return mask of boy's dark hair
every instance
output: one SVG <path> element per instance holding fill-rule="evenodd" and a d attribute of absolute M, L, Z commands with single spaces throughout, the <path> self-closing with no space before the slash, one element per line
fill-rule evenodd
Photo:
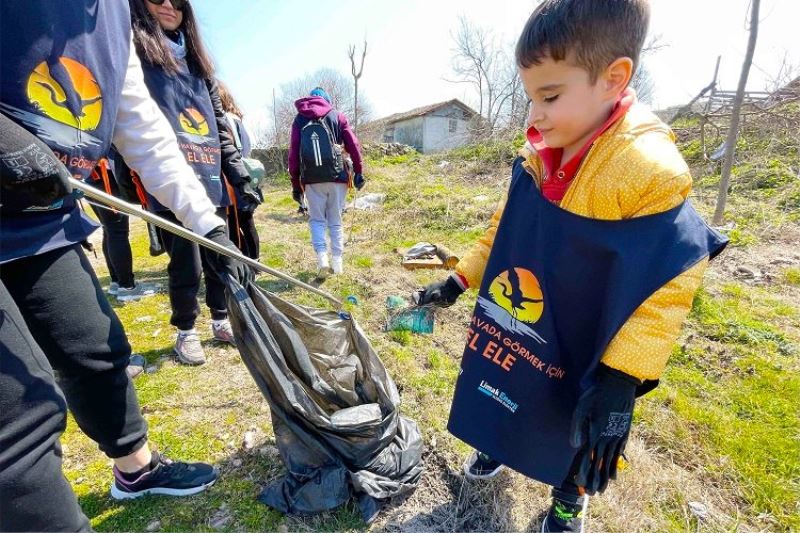
<path fill-rule="evenodd" d="M 525 68 L 540 64 L 544 58 L 549 57 L 556 61 L 568 59 L 589 72 L 592 83 L 596 81 L 601 72 L 618 57 L 630 57 L 636 69 L 647 32 L 650 12 L 648 0 L 544 0 L 535 10 L 528 20 L 516 45 L 515 57 L 518 67 Z"/>

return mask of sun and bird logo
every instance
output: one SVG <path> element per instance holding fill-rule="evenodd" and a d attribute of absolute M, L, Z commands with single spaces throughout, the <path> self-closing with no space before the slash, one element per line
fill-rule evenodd
<path fill-rule="evenodd" d="M 540 344 L 547 344 L 546 340 L 531 327 L 541 319 L 545 308 L 544 297 L 542 289 L 538 279 L 531 271 L 520 267 L 514 267 L 502 272 L 493 279 L 488 290 L 488 297 L 478 296 L 477 302 L 484 312 L 486 316 L 508 332 L 524 335 L 532 338 Z"/>
<path fill-rule="evenodd" d="M 26 86 L 27 96 L 30 102 L 36 106 L 39 111 L 51 119 L 83 131 L 93 131 L 100 125 L 103 109 L 103 97 L 101 88 L 94 74 L 85 66 L 76 60 L 63 56 L 55 60 L 42 61 L 29 75 Z M 183 110 L 178 117 L 179 126 L 187 133 L 204 136 L 210 132 L 207 120 L 196 108 L 190 107 Z"/>
<path fill-rule="evenodd" d="M 197 109 L 191 107 L 184 109 L 179 115 L 179 124 L 184 131 L 191 134 L 204 136 L 209 133 L 209 126 L 207 121 Z"/>
<path fill-rule="evenodd" d="M 97 128 L 101 120 L 103 107 L 103 98 L 100 86 L 91 71 L 79 62 L 66 57 L 61 57 L 54 61 L 45 61 L 39 64 L 28 77 L 26 89 L 29 101 L 48 117 L 56 121 L 84 131 L 91 131 Z"/>
<path fill-rule="evenodd" d="M 539 281 L 533 273 L 526 269 L 515 267 L 501 273 L 490 283 L 489 292 L 495 303 L 506 311 L 515 319 L 529 323 L 536 323 L 541 317 L 544 310 L 544 300 L 542 291 Z"/>

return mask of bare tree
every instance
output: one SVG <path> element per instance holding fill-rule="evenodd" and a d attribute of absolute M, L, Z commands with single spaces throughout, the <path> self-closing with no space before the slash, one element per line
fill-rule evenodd
<path fill-rule="evenodd" d="M 358 72 L 356 68 L 355 57 L 355 45 L 349 46 L 348 53 L 351 64 L 351 71 L 354 81 L 354 112 L 353 127 L 356 134 L 357 134 L 359 125 L 358 104 L 358 82 L 363 72 L 364 62 L 367 51 L 367 42 L 365 38 L 360 65 Z"/>
<path fill-rule="evenodd" d="M 631 79 L 630 86 L 636 90 L 638 100 L 648 105 L 652 105 L 655 94 L 655 82 L 650 71 L 646 65 L 647 57 L 655 53 L 668 46 L 663 40 L 663 36 L 659 33 L 650 37 L 644 45 L 641 51 L 639 63 Z"/>
<path fill-rule="evenodd" d="M 791 82 L 800 76 L 800 63 L 795 62 L 790 59 L 788 50 L 784 50 L 784 54 L 780 66 L 775 75 L 770 77 L 765 85 L 765 90 L 768 92 L 773 93 L 782 89 Z"/>
<path fill-rule="evenodd" d="M 668 44 L 664 42 L 662 34 L 655 34 L 650 37 L 645 43 L 641 51 L 640 56 L 645 56 L 649 55 L 669 46 Z"/>
<path fill-rule="evenodd" d="M 334 69 L 322 68 L 312 73 L 280 85 L 277 97 L 273 101 L 272 112 L 275 125 L 272 137 L 274 145 L 284 145 L 288 144 L 291 125 L 297 113 L 294 103 L 298 99 L 308 95 L 310 90 L 317 86 L 322 87 L 331 97 L 333 106 L 348 117 L 354 117 L 357 109 L 359 119 L 362 123 L 371 117 L 371 108 L 368 101 L 363 94 L 359 96 L 358 108 L 355 102 L 354 87 L 348 76 Z"/>
<path fill-rule="evenodd" d="M 462 16 L 459 20 L 459 28 L 453 37 L 455 45 L 452 69 L 457 79 L 447 81 L 470 84 L 473 89 L 478 102 L 478 111 L 486 120 L 486 124 L 491 131 L 499 126 L 500 119 L 509 117 L 507 106 L 518 103 L 513 99 L 519 87 L 518 75 L 513 61 L 489 30 L 475 25 Z"/>
<path fill-rule="evenodd" d="M 733 106 L 730 124 L 725 143 L 725 151 L 721 176 L 716 207 L 712 224 L 721 225 L 723 221 L 732 166 L 734 157 L 739 125 L 741 108 L 747 81 L 757 40 L 760 0 L 751 0 L 750 31 L 747 49 L 741 72 L 736 95 Z"/>
<path fill-rule="evenodd" d="M 644 62 L 640 62 L 631 80 L 630 85 L 636 92 L 638 100 L 648 105 L 652 105 L 655 91 L 655 83 L 649 70 Z"/>

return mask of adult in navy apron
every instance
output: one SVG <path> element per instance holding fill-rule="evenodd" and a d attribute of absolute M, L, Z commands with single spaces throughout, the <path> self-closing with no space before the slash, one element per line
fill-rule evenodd
<path fill-rule="evenodd" d="M 133 410 L 117 421 L 125 424 L 125 435 L 135 444 L 145 437 L 147 427 L 139 412 L 133 387 L 108 387 L 115 380 L 124 379 L 124 365 L 119 374 L 108 372 L 91 382 L 91 387 L 109 394 L 88 403 L 85 392 L 74 388 L 76 377 L 87 372 L 88 360 L 67 360 L 66 354 L 77 346 L 54 347 L 59 331 L 43 336 L 41 331 L 31 332 L 25 323 L 42 315 L 30 300 L 37 295 L 36 286 L 45 284 L 54 273 L 48 266 L 55 263 L 61 274 L 68 274 L 82 256 L 79 246 L 97 227 L 76 205 L 75 195 L 70 195 L 46 207 L 3 205 L 0 215 L 0 360 L 0 398 L 0 501 L 0 530 L 88 530 L 90 526 L 61 470 L 61 452 L 58 439 L 66 423 L 66 397 L 81 428 L 111 454 L 123 453 L 107 415 L 120 406 L 131 405 Z M 54 3 L 41 0 L 4 1 L 0 39 L 0 113 L 45 142 L 74 177 L 86 178 L 109 147 L 128 56 L 130 35 L 127 5 L 114 8 L 98 5 L 95 1 Z M 110 347 L 106 354 L 87 349 L 85 357 L 96 357 L 95 364 L 121 359 L 127 342 L 121 327 L 105 339 Z M 94 305 L 74 313 L 84 320 L 109 323 L 109 317 Z M 55 385 L 51 366 L 59 371 L 62 393 Z M 37 281 L 26 279 L 26 272 L 41 276 Z M 96 298 L 92 287 L 86 298 Z M 63 322 L 74 322 L 68 315 Z M 65 315 L 75 312 L 67 307 Z"/>
<path fill-rule="evenodd" d="M 471 323 L 447 428 L 457 437 L 504 464 L 532 478 L 557 487 L 567 480 L 578 450 L 570 446 L 570 424 L 580 395 L 594 384 L 598 365 L 610 341 L 631 315 L 653 292 L 706 257 L 713 256 L 723 248 L 726 240 L 707 226 L 687 201 L 666 212 L 620 221 L 593 220 L 564 210 L 544 198 L 518 158 L 515 162 L 508 198 L 485 271 Z"/>
<path fill-rule="evenodd" d="M 174 129 L 181 150 L 207 192 L 208 197 L 217 208 L 220 216 L 225 218 L 225 209 L 232 203 L 222 171 L 223 159 L 221 136 L 214 99 L 218 102 L 218 94 L 211 95 L 213 69 L 200 38 L 191 5 L 184 1 L 153 3 L 142 0 L 132 0 L 132 21 L 134 29 L 134 42 L 142 60 L 146 83 L 152 96 Z M 200 311 L 197 298 L 202 273 L 205 281 L 206 303 L 211 313 L 213 338 L 233 344 L 233 336 L 228 319 L 223 282 L 209 263 L 206 250 L 187 240 L 162 231 L 161 236 L 169 256 L 169 293 L 172 310 L 171 323 L 178 329 L 175 350 L 180 361 L 189 364 L 205 363 L 204 351 L 194 327 Z M 169 221 L 178 222 L 173 214 L 150 196 L 147 206 Z M 239 181 L 249 178 L 234 147 L 241 168 L 235 170 Z M 224 121 L 220 102 L 219 113 Z M 233 173 L 227 170 L 226 179 Z M 236 186 L 237 180 L 230 180 Z"/>
<path fill-rule="evenodd" d="M 200 489 L 217 477 L 210 465 L 163 462 L 147 448 L 147 426 L 125 370 L 131 351 L 119 320 L 104 295 L 80 244 L 94 228 L 77 208 L 74 197 L 62 198 L 52 204 L 30 210 L 31 203 L 9 201 L 14 195 L 3 195 L 0 210 L 0 469 L 0 531 L 74 531 L 91 529 L 62 473 L 59 438 L 66 425 L 67 403 L 81 429 L 114 461 L 115 480 L 133 473 L 136 479 L 148 480 L 158 467 L 160 481 L 175 481 L 171 473 L 181 469 L 181 489 Z M 153 151 L 163 140 L 161 122 L 145 120 L 141 112 L 156 107 L 141 96 L 145 88 L 135 83 L 142 78 L 130 55 L 130 18 L 126 3 L 92 0 L 11 0 L 4 2 L 0 26 L 0 113 L 12 123 L 4 126 L 4 134 L 11 130 L 35 151 L 1 152 L 4 188 L 9 162 L 26 177 L 27 162 L 35 161 L 40 169 L 59 159 L 70 174 L 84 179 L 109 148 L 116 121 L 140 122 L 129 135 L 113 134 L 130 148 L 131 140 L 146 131 L 152 134 L 143 151 Z M 198 204 L 197 210 L 183 210 L 183 217 L 198 229 L 213 230 L 217 219 Z M 197 200 L 197 196 L 172 194 L 176 201 Z M 169 162 L 167 157 L 157 154 L 150 156 L 159 164 Z M 168 198 L 175 187 L 165 187 L 163 198 Z M 138 166 L 148 166 L 134 154 Z"/>

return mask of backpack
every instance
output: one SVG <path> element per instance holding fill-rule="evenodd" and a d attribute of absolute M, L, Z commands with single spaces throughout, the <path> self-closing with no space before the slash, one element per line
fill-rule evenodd
<path fill-rule="evenodd" d="M 307 123 L 300 128 L 300 163 L 302 179 L 306 183 L 313 183 L 333 181 L 339 179 L 343 170 L 343 161 L 341 148 L 337 143 L 332 129 L 338 128 L 338 121 L 336 117 L 336 112 L 333 110 L 324 116 L 314 119 L 308 119 Z"/>
<path fill-rule="evenodd" d="M 241 160 L 247 172 L 251 179 L 251 183 L 254 188 L 259 189 L 264 183 L 266 175 L 266 171 L 262 162 L 258 159 L 241 156 Z M 226 113 L 226 118 L 233 137 L 235 147 L 241 152 L 242 150 L 242 142 L 238 127 L 231 113 Z"/>

